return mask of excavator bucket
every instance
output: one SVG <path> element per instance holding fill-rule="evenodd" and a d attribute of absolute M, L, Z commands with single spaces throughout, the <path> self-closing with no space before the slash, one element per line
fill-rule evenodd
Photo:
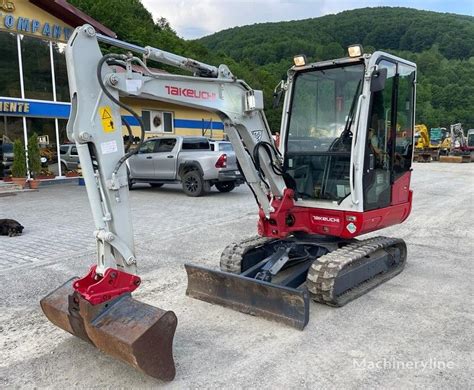
<path fill-rule="evenodd" d="M 238 311 L 283 323 L 301 330 L 305 327 L 309 319 L 309 296 L 307 290 L 294 288 L 267 282 L 235 274 L 203 268 L 195 265 L 185 264 L 185 268 L 188 276 L 188 285 L 186 294 L 191 297 L 211 303 L 231 308 Z"/>
<path fill-rule="evenodd" d="M 173 312 L 160 309 L 133 299 L 130 293 L 125 293 L 102 304 L 92 305 L 73 290 L 72 284 L 79 278 L 73 278 L 49 294 L 40 301 L 41 307 L 47 318 L 58 327 L 92 344 L 105 353 L 116 358 L 153 377 L 166 381 L 172 381 L 175 376 L 175 367 L 172 352 L 173 339 L 178 320 Z"/>

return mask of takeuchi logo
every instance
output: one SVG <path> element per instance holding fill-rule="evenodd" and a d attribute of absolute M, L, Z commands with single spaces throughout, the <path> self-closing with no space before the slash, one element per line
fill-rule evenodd
<path fill-rule="evenodd" d="M 216 97 L 216 93 L 202 90 L 198 90 L 189 88 L 183 88 L 172 86 L 165 86 L 168 95 L 179 96 L 204 100 L 215 100 L 217 96 Z"/>
<path fill-rule="evenodd" d="M 4 0 L 0 0 L 0 10 L 2 10 L 8 12 L 14 12 L 15 10 L 15 6 L 13 2 L 13 1 Z"/>
<path fill-rule="evenodd" d="M 325 222 L 340 223 L 340 219 L 337 217 L 325 216 L 321 216 L 313 215 L 312 218 L 314 222 Z"/>

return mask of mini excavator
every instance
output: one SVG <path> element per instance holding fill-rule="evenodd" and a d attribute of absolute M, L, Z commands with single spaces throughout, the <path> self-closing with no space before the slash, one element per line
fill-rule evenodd
<path fill-rule="evenodd" d="M 275 90 L 276 101 L 284 94 L 280 147 L 275 146 L 263 109 L 263 94 L 235 77 L 225 64 L 216 67 L 150 47 L 144 48 L 99 35 L 90 25 L 76 28 L 68 43 L 66 53 L 72 107 L 67 129 L 69 139 L 76 143 L 96 229 L 97 261 L 83 278 L 73 278 L 41 300 L 42 309 L 50 321 L 61 328 L 91 343 L 101 350 L 156 378 L 171 380 L 176 376 L 171 346 L 178 319 L 173 313 L 136 301 L 130 294 L 142 283 L 137 271 L 130 214 L 126 160 L 141 148 L 123 144 L 122 123 L 131 134 L 130 126 L 121 115 L 121 109 L 129 112 L 142 127 L 142 143 L 144 127 L 141 116 L 121 101 L 120 97 L 137 97 L 202 109 L 216 113 L 222 120 L 225 132 L 234 148 L 242 171 L 258 205 L 258 236 L 231 244 L 222 253 L 219 271 L 186 263 L 189 296 L 303 329 L 308 321 L 310 300 L 333 306 L 343 305 L 401 272 L 406 262 L 407 250 L 404 240 L 379 236 L 361 239 L 355 237 L 403 222 L 410 215 L 412 200 L 410 185 L 413 144 L 416 73 L 416 64 L 383 52 L 364 54 L 360 45 L 349 46 L 349 57 L 308 64 L 304 56 L 296 56 L 286 79 Z M 146 65 L 150 60 L 192 72 L 191 76 L 155 72 Z M 101 54 L 99 41 L 139 54 Z"/>

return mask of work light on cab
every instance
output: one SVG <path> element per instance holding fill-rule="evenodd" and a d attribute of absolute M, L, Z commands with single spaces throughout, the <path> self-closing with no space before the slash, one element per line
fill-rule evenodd
<path fill-rule="evenodd" d="M 356 44 L 348 47 L 348 53 L 349 57 L 358 57 L 362 56 L 363 52 L 363 50 L 362 45 L 358 44 Z"/>
<path fill-rule="evenodd" d="M 299 67 L 301 66 L 305 66 L 306 64 L 306 56 L 304 55 L 296 55 L 298 56 L 294 56 L 294 62 L 295 66 Z"/>

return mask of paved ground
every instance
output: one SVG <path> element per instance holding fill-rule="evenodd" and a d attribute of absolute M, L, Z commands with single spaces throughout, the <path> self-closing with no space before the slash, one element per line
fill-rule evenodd
<path fill-rule="evenodd" d="M 128 366 L 102 354 L 87 344 L 52 326 L 41 313 L 38 302 L 41 297 L 72 276 L 83 274 L 94 260 L 93 224 L 84 188 L 72 185 L 51 186 L 38 192 L 0 198 L 0 217 L 16 218 L 26 226 L 23 236 L 14 238 L 0 237 L 0 387 L 123 387 L 128 388 L 165 386 L 173 388 L 231 387 L 244 388 L 361 388 L 469 388 L 473 382 L 473 307 L 472 268 L 474 233 L 472 218 L 474 207 L 474 164 L 415 164 L 414 179 L 415 198 L 412 216 L 405 224 L 387 229 L 382 234 L 405 238 L 409 248 L 409 261 L 404 273 L 340 310 L 312 303 L 310 321 L 304 332 L 185 297 L 186 279 L 183 263 L 191 262 L 217 268 L 219 253 L 229 242 L 255 234 L 256 210 L 251 194 L 244 186 L 229 194 L 214 193 L 204 198 L 188 198 L 176 187 L 154 189 L 143 187 L 132 192 L 133 221 L 143 284 L 134 296 L 148 303 L 175 311 L 179 320 L 174 346 L 177 374 L 174 382 L 166 384 L 140 374 Z"/>

